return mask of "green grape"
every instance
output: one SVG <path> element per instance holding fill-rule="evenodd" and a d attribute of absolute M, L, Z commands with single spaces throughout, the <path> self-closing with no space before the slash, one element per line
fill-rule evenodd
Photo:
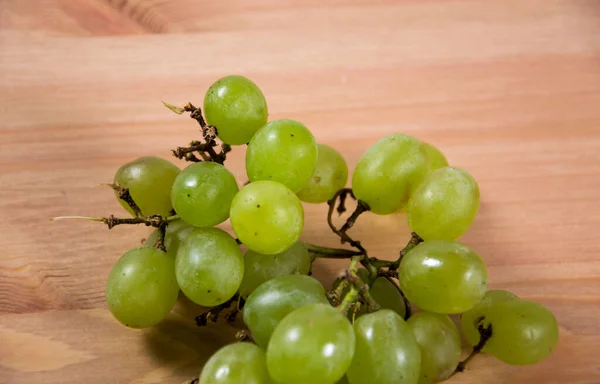
<path fill-rule="evenodd" d="M 256 345 L 249 343 L 243 342 L 225 346 L 217 351 L 206 363 L 200 375 L 199 384 L 272 384 L 273 382 L 268 373 L 266 365 L 266 356 L 264 351 Z"/>
<path fill-rule="evenodd" d="M 427 155 L 428 161 L 428 174 L 438 169 L 443 168 L 448 166 L 448 161 L 444 155 L 439 149 L 428 143 L 423 143 L 423 147 Z"/>
<path fill-rule="evenodd" d="M 437 381 L 445 380 L 453 374 L 460 360 L 461 354 L 461 339 L 459 331 L 453 321 L 446 315 L 438 314 L 430 312 L 422 311 L 411 316 L 407 322 L 411 327 L 416 340 L 420 347 L 422 360 L 421 365 L 419 384 L 427 384 Z"/>
<path fill-rule="evenodd" d="M 281 253 L 273 255 L 262 254 L 249 250 L 244 257 L 244 276 L 241 284 L 239 290 L 240 295 L 245 298 L 261 284 L 277 276 L 298 274 L 303 275 L 308 274 L 311 265 L 311 261 L 309 253 L 304 243 L 299 241 L 287 250 Z"/>
<path fill-rule="evenodd" d="M 480 334 L 478 329 L 479 323 L 486 315 L 491 306 L 505 300 L 518 300 L 518 297 L 508 291 L 500 290 L 488 290 L 480 302 L 470 309 L 461 315 L 461 328 L 465 337 L 469 344 L 473 345 L 473 346 L 478 344 L 480 340 Z"/>
<path fill-rule="evenodd" d="M 223 165 L 213 162 L 199 162 L 186 167 L 177 177 L 174 182 L 171 193 L 171 201 L 175 210 L 181 219 L 197 227 L 213 226 L 223 222 L 229 217 L 229 208 L 238 188 L 235 178 Z"/>
<path fill-rule="evenodd" d="M 260 180 L 272 180 L 283 184 L 295 193 L 308 184 L 316 168 L 317 160 L 317 146 L 314 138 L 310 131 L 301 123 L 293 120 L 282 119 L 269 122 L 254 135 L 248 146 L 246 154 L 246 171 L 249 178 L 252 182 Z"/>
<path fill-rule="evenodd" d="M 120 167 L 115 174 L 113 183 L 118 186 L 129 189 L 130 195 L 145 217 L 157 214 L 165 217 L 169 216 L 172 209 L 170 196 L 172 184 L 180 171 L 178 167 L 166 160 L 156 157 L 141 157 Z M 127 203 L 119 199 L 120 204 L 133 216 L 133 212 Z M 118 198 L 118 192 L 115 193 Z"/>
<path fill-rule="evenodd" d="M 285 317 L 275 329 L 269 342 L 267 350 L 267 367 L 270 375 L 277 382 L 288 384 L 334 384 L 344 376 L 353 358 L 355 345 L 355 338 L 352 326 L 342 313 L 328 304 L 311 304 L 295 310 Z"/>
<path fill-rule="evenodd" d="M 483 351 L 491 354 L 503 362 L 513 365 L 528 365 L 536 363 L 546 358 L 554 349 L 558 341 L 559 332 L 557 322 L 553 314 L 545 307 L 537 303 L 524 300 L 504 300 L 491 305 L 482 323 L 485 328 L 491 324 L 492 336 L 484 346 Z"/>
<path fill-rule="evenodd" d="M 217 228 L 194 228 L 187 236 L 179 247 L 175 261 L 175 269 L 177 280 L 182 291 L 191 301 L 202 306 L 209 307 L 215 306 L 223 303 L 232 297 L 238 289 L 242 280 L 244 271 L 243 255 L 236 241 L 226 232 Z"/>
<path fill-rule="evenodd" d="M 248 143 L 254 134 L 268 121 L 268 110 L 265 98 L 260 89 L 250 80 L 241 76 L 232 75 L 217 80 L 208 90 L 204 99 L 204 114 L 208 123 L 216 127 L 218 131 L 218 137 L 225 143 L 232 145 L 239 145 Z"/>
<path fill-rule="evenodd" d="M 300 236 L 303 229 L 304 215 L 303 206 L 295 194 L 282 184 L 271 181 L 259 181 L 248 184 L 239 191 L 232 201 L 230 211 L 230 218 L 233 229 L 239 240 L 251 250 L 265 254 L 275 254 L 283 252 L 294 244 Z"/>
<path fill-rule="evenodd" d="M 348 176 L 348 167 L 342 155 L 336 149 L 324 144 L 317 144 L 318 154 L 316 168 L 307 185 L 296 193 L 302 201 L 310 203 L 322 203 L 327 201 L 333 197 L 337 191 L 345 187 Z"/>
<path fill-rule="evenodd" d="M 275 328 L 283 318 L 296 309 L 309 304 L 319 303 L 328 304 L 324 289 L 320 282 L 310 277 L 301 275 L 284 275 L 272 279 L 262 284 L 252 292 L 246 301 L 243 312 L 243 318 L 244 322 L 251 332 L 254 340 L 260 347 L 266 347 Z"/>
<path fill-rule="evenodd" d="M 390 214 L 402 209 L 408 200 L 412 192 L 423 179 L 427 171 L 427 156 L 421 142 L 410 136 L 402 134 L 392 134 L 381 139 L 369 148 L 359 161 L 354 172 L 352 182 L 352 188 L 355 196 L 369 205 L 371 211 L 381 215 Z"/>
<path fill-rule="evenodd" d="M 343 377 L 343 378 L 339 380 L 336 384 L 349 384 L 348 380 L 346 376 Z"/>
<path fill-rule="evenodd" d="M 461 169 L 450 167 L 446 167 L 437 170 L 426 177 L 412 195 L 407 207 L 407 217 L 410 228 L 425 240 L 455 240 L 468 230 L 476 216 L 479 206 L 480 198 L 478 185 L 471 175 Z"/>
<path fill-rule="evenodd" d="M 144 246 L 132 249 L 123 255 L 112 268 L 106 286 L 106 299 L 110 310 L 118 321 L 129 327 L 136 328 L 143 328 L 152 326 L 158 323 L 170 312 L 178 297 L 179 287 L 175 278 L 175 272 L 174 259 L 162 251 L 156 248 Z"/>
<path fill-rule="evenodd" d="M 421 365 L 421 354 L 417 343 L 411 329 L 403 319 L 393 311 L 384 309 L 361 317 L 354 324 L 354 331 L 356 338 L 354 358 L 347 372 L 347 377 L 350 384 L 417 384 Z"/>
<path fill-rule="evenodd" d="M 439 241 L 425 241 L 410 251 L 403 257 L 399 270 L 399 277 L 400 287 L 410 302 L 423 309 L 432 312 L 448 314 L 466 312 L 481 300 L 487 289 L 487 269 L 480 256 L 467 246 L 455 242 L 438 240 Z"/>
<path fill-rule="evenodd" d="M 182 220 L 177 220 L 169 223 L 165 232 L 164 244 L 168 255 L 175 257 L 181 243 L 194 228 L 194 227 Z M 145 245 L 152 246 L 156 243 L 160 235 L 160 230 L 153 231 L 145 242 Z"/>

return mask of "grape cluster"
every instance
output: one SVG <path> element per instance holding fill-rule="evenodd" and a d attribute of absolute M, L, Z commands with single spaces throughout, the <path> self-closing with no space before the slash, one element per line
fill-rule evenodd
<path fill-rule="evenodd" d="M 200 373 L 199 383 L 362 384 L 422 384 L 443 380 L 464 369 L 469 359 L 482 350 L 511 365 L 533 364 L 550 355 L 558 340 L 558 325 L 552 313 L 539 304 L 520 299 L 507 291 L 488 290 L 486 264 L 473 249 L 455 241 L 469 229 L 479 209 L 479 187 L 470 173 L 450 165 L 439 149 L 400 132 L 380 139 L 361 157 L 352 175 L 352 188 L 345 188 L 349 170 L 342 155 L 329 145 L 317 144 L 310 130 L 298 121 L 283 119 L 268 122 L 268 107 L 262 92 L 252 81 L 240 76 L 228 76 L 217 81 L 207 90 L 202 111 L 190 104 L 182 108 L 165 104 L 176 113 L 188 112 L 200 123 L 205 142 L 192 142 L 189 148 L 179 148 L 174 154 L 193 163 L 182 170 L 162 158 L 144 157 L 121 166 L 111 186 L 132 218 L 97 218 L 110 226 L 122 224 L 147 224 L 156 228 L 144 244 L 125 253 L 112 268 L 106 287 L 106 300 L 115 319 L 132 328 L 150 327 L 160 322 L 174 306 L 180 291 L 193 303 L 218 310 L 237 300 L 253 343 L 243 342 L 224 347 L 211 357 Z M 404 211 L 413 235 L 397 260 L 382 260 L 369 256 L 366 250 L 346 233 L 365 210 L 380 216 Z M 324 248 L 300 241 L 305 215 L 301 202 L 329 204 L 329 226 L 356 250 Z M 316 257 L 349 257 L 350 265 L 329 291 L 308 274 Z M 222 163 L 232 146 L 246 145 L 247 184 L 241 186 Z M 331 224 L 331 216 L 336 206 L 341 214 L 349 197 L 358 200 L 358 207 L 340 229 Z M 460 325 L 474 353 L 461 363 L 461 335 L 450 314 L 462 314 Z M 236 238 L 215 226 L 229 219 Z"/>

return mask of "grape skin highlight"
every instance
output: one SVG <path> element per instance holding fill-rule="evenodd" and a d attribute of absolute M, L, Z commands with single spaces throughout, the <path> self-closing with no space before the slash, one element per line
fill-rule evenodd
<path fill-rule="evenodd" d="M 207 362 L 202 370 L 199 380 L 199 384 L 274 384 L 269 376 L 266 365 L 266 356 L 264 351 L 255 345 L 247 342 L 243 342 L 225 346 L 216 352 Z"/>
<path fill-rule="evenodd" d="M 422 309 L 438 313 L 446 314 L 461 313 L 470 309 L 482 299 L 487 289 L 487 269 L 480 256 L 467 246 L 452 241 L 426 241 L 408 252 L 403 258 L 400 266 L 398 279 L 402 290 L 410 302 Z"/>
<path fill-rule="evenodd" d="M 307 305 L 316 303 L 329 304 L 323 287 L 320 282 L 308 276 L 296 275 L 287 275 L 274 278 L 262 284 L 250 294 L 244 307 L 243 316 L 244 322 L 250 330 L 255 341 L 260 347 L 266 347 L 275 328 L 283 318 L 296 309 Z"/>

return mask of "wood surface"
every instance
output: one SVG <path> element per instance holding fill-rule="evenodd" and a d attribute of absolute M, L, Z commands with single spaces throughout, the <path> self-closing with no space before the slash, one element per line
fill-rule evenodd
<path fill-rule="evenodd" d="M 68 214 L 99 216 L 123 213 L 111 192 L 97 184 L 111 181 L 115 171 L 122 163 L 142 155 L 170 156 L 169 150 L 199 137 L 195 122 L 167 111 L 159 101 L 201 103 L 206 88 L 218 77 L 234 73 L 249 76 L 264 90 L 272 118 L 296 118 L 312 129 L 318 141 L 336 146 L 352 167 L 368 146 L 382 136 L 396 131 L 414 135 L 443 149 L 452 164 L 469 170 L 481 184 L 482 205 L 477 220 L 461 241 L 477 250 L 489 265 L 490 285 L 547 305 L 557 315 L 562 336 L 554 354 L 540 365 L 512 368 L 482 355 L 450 383 L 495 383 L 600 384 L 600 101 L 600 0 L 437 0 L 415 1 L 371 0 L 294 1 L 290 0 L 215 1 L 169 0 L 0 0 L 0 383 L 179 383 L 196 375 L 211 352 L 232 340 L 235 330 L 221 324 L 198 329 L 191 320 L 200 309 L 182 301 L 170 317 L 156 328 L 137 332 L 118 325 L 105 307 L 104 286 L 109 270 L 118 257 L 148 233 L 146 228 L 119 227 L 109 231 L 94 222 L 48 222 L 49 217 Z M 393 258 L 410 234 L 402 214 L 382 217 L 364 215 L 353 231 L 374 256 Z M 305 241 L 336 247 L 337 239 L 326 229 L 325 206 L 306 206 Z M 343 268 L 344 262 L 318 262 L 315 275 L 327 283 Z M 243 148 L 235 148 L 227 165 L 244 182 Z"/>

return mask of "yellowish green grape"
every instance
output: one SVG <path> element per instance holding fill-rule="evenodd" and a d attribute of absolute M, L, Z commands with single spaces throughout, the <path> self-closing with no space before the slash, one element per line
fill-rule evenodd
<path fill-rule="evenodd" d="M 269 180 L 282 183 L 295 193 L 307 185 L 316 168 L 317 160 L 317 145 L 311 132 L 302 123 L 292 120 L 282 119 L 269 122 L 254 135 L 248 146 L 246 154 L 246 171 L 250 181 Z"/>
<path fill-rule="evenodd" d="M 113 267 L 108 278 L 106 289 L 106 298 L 110 311 L 118 321 L 129 327 L 136 328 L 144 328 L 158 324 L 170 311 L 178 298 L 179 287 L 175 278 L 175 272 L 174 259 L 162 251 L 156 248 L 144 246 L 132 249 L 123 255 Z"/>
<path fill-rule="evenodd" d="M 478 344 L 480 340 L 480 334 L 478 329 L 479 323 L 486 315 L 492 305 L 507 300 L 509 301 L 514 300 L 518 300 L 518 297 L 508 291 L 500 290 L 488 290 L 482 299 L 482 300 L 469 310 L 461 315 L 461 328 L 465 337 L 469 344 L 473 345 L 473 346 Z"/>
<path fill-rule="evenodd" d="M 414 189 L 420 184 L 427 172 L 427 156 L 421 142 L 413 137 L 402 134 L 392 134 L 381 139 L 368 149 L 359 161 L 353 174 L 352 187 L 355 196 L 366 203 L 374 213 L 382 215 L 393 213 L 401 209 L 405 205 Z"/>
<path fill-rule="evenodd" d="M 463 170 L 451 167 L 446 167 L 437 170 L 426 177 L 412 195 L 407 207 L 407 217 L 410 228 L 425 240 L 455 240 L 468 230 L 476 216 L 480 201 L 479 188 L 472 176 Z"/>
<path fill-rule="evenodd" d="M 318 154 L 316 168 L 307 185 L 296 193 L 302 201 L 310 203 L 322 203 L 327 201 L 333 197 L 337 191 L 345 187 L 348 176 L 348 167 L 342 155 L 336 149 L 324 144 L 317 144 Z"/>
<path fill-rule="evenodd" d="M 215 126 L 218 131 L 218 137 L 225 143 L 232 145 L 239 145 L 248 143 L 257 130 L 267 123 L 268 115 L 268 110 L 265 98 L 258 86 L 248 79 L 242 76 L 232 75 L 217 80 L 208 90 L 204 99 L 204 114 L 208 124 Z"/>
<path fill-rule="evenodd" d="M 236 292 L 240 286 L 244 271 L 243 255 L 236 241 L 226 232 L 217 228 L 196 228 L 190 232 L 180 245 L 175 262 L 175 270 L 178 283 L 182 291 L 191 301 L 202 306 L 209 307 L 219 305 L 231 298 Z"/>
<path fill-rule="evenodd" d="M 298 241 L 289 249 L 281 253 L 273 255 L 262 254 L 249 250 L 244 257 L 244 276 L 239 291 L 240 295 L 245 298 L 261 284 L 275 277 L 285 275 L 304 275 L 308 274 L 311 265 L 311 261 L 309 253 L 304 243 Z"/>
<path fill-rule="evenodd" d="M 257 181 L 249 184 L 242 188 L 234 198 L 231 204 L 230 213 L 230 218 L 233 229 L 239 240 L 251 250 L 265 254 L 275 254 L 283 252 L 294 244 L 300 236 L 303 230 L 304 214 L 302 204 L 295 194 L 282 184 L 271 181 Z"/>
<path fill-rule="evenodd" d="M 324 289 L 320 282 L 308 276 L 296 275 L 284 275 L 272 279 L 262 284 L 250 294 L 245 304 L 243 314 L 244 322 L 251 332 L 254 340 L 260 346 L 266 348 L 273 331 L 282 319 L 297 308 L 316 303 L 328 304 Z"/>
<path fill-rule="evenodd" d="M 443 168 L 448 166 L 448 161 L 444 155 L 439 149 L 432 145 L 428 143 L 423 143 L 423 147 L 427 155 L 428 161 L 428 174 L 438 169 Z"/>
<path fill-rule="evenodd" d="M 177 221 L 170 222 L 166 229 L 164 241 L 165 248 L 168 255 L 175 257 L 181 243 L 194 227 L 182 220 L 175 220 Z M 145 245 L 153 247 L 159 238 L 160 233 L 158 229 L 151 233 L 149 237 L 145 240 Z"/>
<path fill-rule="evenodd" d="M 264 351 L 256 345 L 249 343 L 243 342 L 225 346 L 216 352 L 206 363 L 199 377 L 199 384 L 272 384 L 273 382 L 268 373 L 266 365 L 266 356 Z"/>
<path fill-rule="evenodd" d="M 487 290 L 487 269 L 480 256 L 467 246 L 455 242 L 438 240 L 440 241 L 425 241 L 410 251 L 403 257 L 399 270 L 399 277 L 400 287 L 410 302 L 423 309 L 428 311 L 445 314 L 460 313 L 467 311 L 480 301 Z"/>
<path fill-rule="evenodd" d="M 233 174 L 222 165 L 214 162 L 198 162 L 190 165 L 183 170 L 174 181 L 171 193 L 171 201 L 175 210 L 180 218 L 192 225 L 198 227 L 213 226 L 223 222 L 229 217 L 229 209 L 234 196 L 238 191 L 238 186 Z"/>
<path fill-rule="evenodd" d="M 334 384 L 344 376 L 353 358 L 355 345 L 355 336 L 351 325 L 348 320 L 341 312 L 327 304 L 312 304 L 295 310 L 285 317 L 276 328 L 271 337 L 267 350 L 267 367 L 270 375 L 276 382 L 288 384 Z"/>
<path fill-rule="evenodd" d="M 483 321 L 484 328 L 491 324 L 492 328 L 492 335 L 485 345 L 483 351 L 491 354 L 503 362 L 513 365 L 528 365 L 536 363 L 548 357 L 554 349 L 558 341 L 559 332 L 557 322 L 553 314 L 545 307 L 537 303 L 524 300 L 503 300 L 490 306 Z"/>
<path fill-rule="evenodd" d="M 419 384 L 427 384 L 444 380 L 451 376 L 455 370 L 460 360 L 461 354 L 461 338 L 458 330 L 455 324 L 448 316 L 425 311 L 414 313 L 407 321 L 411 327 L 417 342 L 419 344 L 422 359 Z"/>
<path fill-rule="evenodd" d="M 421 352 L 410 327 L 397 313 L 385 309 L 360 317 L 354 324 L 354 332 L 356 336 L 356 343 L 354 357 L 347 373 L 347 378 L 350 384 L 418 384 L 421 361 Z"/>
<path fill-rule="evenodd" d="M 166 160 L 156 157 L 141 157 L 120 167 L 117 171 L 114 178 L 114 184 L 124 188 L 128 188 L 132 198 L 141 211 L 144 216 L 149 216 L 157 214 L 165 217 L 169 216 L 172 209 L 170 196 L 173 183 L 180 171 L 178 167 Z M 119 199 L 120 204 L 133 216 L 133 212 L 127 203 Z M 117 197 L 119 193 L 115 193 Z"/>

